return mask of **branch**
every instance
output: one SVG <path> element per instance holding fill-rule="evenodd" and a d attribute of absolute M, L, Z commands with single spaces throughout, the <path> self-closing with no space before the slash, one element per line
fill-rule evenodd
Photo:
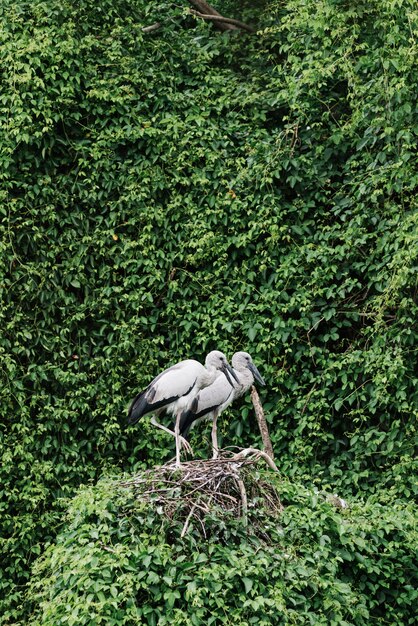
<path fill-rule="evenodd" d="M 153 24 L 152 25 L 141 28 L 142 32 L 147 33 L 153 32 L 159 29 L 163 25 L 159 22 L 157 22 Z"/>
<path fill-rule="evenodd" d="M 231 18 L 224 17 L 219 15 L 203 14 L 195 10 L 190 9 L 190 13 L 195 16 L 208 21 L 213 21 L 217 24 L 229 24 L 233 26 L 251 33 L 255 33 L 255 29 L 244 23 L 238 20 Z"/>
<path fill-rule="evenodd" d="M 210 5 L 203 0 L 188 0 L 201 14 L 222 17 L 220 13 Z M 215 20 L 215 26 L 222 31 L 233 30 L 237 30 L 237 27 L 231 24 L 223 23 Z"/>
<path fill-rule="evenodd" d="M 189 2 L 198 10 L 190 9 L 190 13 L 196 17 L 208 21 L 213 21 L 216 27 L 222 31 L 233 30 L 244 30 L 252 34 L 256 30 L 241 21 L 235 19 L 222 16 L 220 13 L 204 0 L 189 0 Z M 143 33 L 151 33 L 160 29 L 164 25 L 160 22 L 157 22 L 149 26 L 146 26 L 141 29 Z"/>
<path fill-rule="evenodd" d="M 279 471 L 273 460 L 266 452 L 253 448 L 245 448 L 235 455 L 234 460 L 237 461 L 242 457 L 246 458 L 250 455 L 254 456 L 256 461 L 260 457 L 264 459 L 271 469 L 278 472 Z"/>
<path fill-rule="evenodd" d="M 201 13 L 207 15 L 211 15 L 215 16 L 222 17 L 220 13 L 204 0 L 189 0 L 190 3 Z"/>
<path fill-rule="evenodd" d="M 116 554 L 116 550 L 107 546 L 101 542 L 99 542 L 99 544 L 101 547 L 103 549 L 109 552 Z"/>
<path fill-rule="evenodd" d="M 248 504 L 247 495 L 244 483 L 242 479 L 237 476 L 236 478 L 236 482 L 240 490 L 242 506 L 242 518 L 243 524 L 246 528 L 248 525 Z"/>
<path fill-rule="evenodd" d="M 274 459 L 274 454 L 269 434 L 267 423 L 265 419 L 264 412 L 260 400 L 259 396 L 256 389 L 254 385 L 251 388 L 251 398 L 254 408 L 263 442 L 265 453 L 272 459 Z"/>
<path fill-rule="evenodd" d="M 191 508 L 189 513 L 184 524 L 180 537 L 181 538 L 183 538 L 185 535 L 187 531 L 189 524 L 191 518 L 193 514 L 196 507 L 196 504 L 194 504 Z"/>

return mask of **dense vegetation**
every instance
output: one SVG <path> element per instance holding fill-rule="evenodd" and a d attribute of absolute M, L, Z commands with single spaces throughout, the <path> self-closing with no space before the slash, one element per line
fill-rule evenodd
<path fill-rule="evenodd" d="M 249 534 L 239 521 L 214 511 L 206 523 L 206 539 L 202 540 L 199 524 L 189 528 L 184 538 L 180 538 L 184 520 L 164 517 L 158 509 L 158 498 L 154 509 L 135 497 L 135 492 L 108 480 L 81 492 L 72 502 L 66 522 L 66 530 L 38 563 L 31 590 L 31 598 L 37 608 L 29 623 L 33 626 L 145 624 L 150 625 L 197 626 L 204 624 L 237 626 L 260 625 L 320 624 L 330 626 L 367 626 L 378 623 L 404 626 L 415 623 L 414 559 L 415 519 L 412 506 L 406 507 L 356 504 L 349 510 L 341 511 L 300 485 L 256 471 L 252 479 L 274 482 L 286 507 L 280 517 L 260 510 L 260 498 L 249 500 Z"/>
<path fill-rule="evenodd" d="M 33 0 L 29 2 L 3 0 L 1 7 L 0 192 L 1 267 L 0 340 L 1 376 L 1 546 L 0 613 L 5 624 L 26 620 L 24 596 L 31 564 L 61 527 L 66 501 L 79 487 L 109 471 L 134 471 L 172 457 L 173 441 L 144 422 L 140 428 L 124 430 L 124 416 L 128 400 L 162 368 L 184 357 L 203 358 L 208 349 L 249 350 L 268 384 L 262 395 L 278 465 L 284 476 L 361 501 L 372 516 L 382 514 L 379 538 L 386 523 L 402 535 L 411 532 L 407 511 L 414 492 L 414 444 L 416 440 L 416 294 L 417 224 L 415 195 L 417 184 L 417 9 L 413 0 L 284 0 L 266 4 L 223 2 L 223 12 L 253 22 L 258 34 L 218 33 L 212 26 L 188 15 L 188 5 L 132 0 Z M 258 433 L 247 400 L 221 420 L 225 444 L 258 443 Z M 365 525 L 361 505 L 349 512 L 353 529 Z M 160 20 L 164 25 L 152 34 L 143 33 L 142 27 Z M 410 581 L 403 581 L 404 608 L 411 599 Z M 200 456 L 208 452 L 207 440 L 193 441 Z M 108 527 L 121 538 L 117 519 Z M 408 558 L 402 547 L 397 567 Z M 294 532 L 301 520 L 297 514 L 291 523 Z M 365 590 L 349 590 L 357 599 Z M 381 578 L 381 562 L 373 576 Z"/>

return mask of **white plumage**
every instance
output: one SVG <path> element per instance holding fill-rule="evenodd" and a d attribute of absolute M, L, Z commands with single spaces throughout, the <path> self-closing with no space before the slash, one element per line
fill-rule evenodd
<path fill-rule="evenodd" d="M 188 409 L 183 410 L 180 420 L 180 433 L 182 437 L 187 437 L 190 428 L 203 419 L 209 419 L 213 420 L 212 435 L 213 458 L 217 458 L 218 454 L 217 433 L 217 419 L 221 412 L 225 410 L 233 401 L 246 393 L 256 379 L 260 384 L 264 385 L 265 383 L 258 370 L 254 364 L 250 355 L 245 352 L 236 352 L 232 358 L 232 364 L 236 379 L 238 380 L 238 385 L 231 386 L 224 375 L 220 373 L 216 378 L 213 383 L 200 391 L 195 397 Z"/>
<path fill-rule="evenodd" d="M 180 455 L 181 439 L 184 446 L 191 448 L 180 435 L 179 430 L 180 413 L 188 408 L 199 391 L 213 382 L 220 372 L 232 383 L 230 375 L 237 380 L 236 376 L 223 353 L 218 351 L 212 351 L 207 355 L 204 366 L 196 360 L 188 359 L 180 362 L 165 370 L 156 377 L 145 390 L 139 393 L 132 402 L 128 412 L 128 424 L 135 424 L 144 414 L 153 413 L 157 416 L 164 411 L 168 412 L 176 416 L 176 424 L 174 432 L 158 423 L 155 417 L 151 420 L 153 424 L 172 434 L 176 437 L 176 464 L 180 465 Z"/>

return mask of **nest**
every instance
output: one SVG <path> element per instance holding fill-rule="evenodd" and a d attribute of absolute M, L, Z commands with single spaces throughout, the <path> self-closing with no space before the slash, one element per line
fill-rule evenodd
<path fill-rule="evenodd" d="M 177 468 L 173 462 L 150 469 L 131 479 L 120 484 L 124 487 L 134 489 L 139 499 L 153 504 L 157 511 L 164 514 L 169 520 L 182 522 L 181 539 L 185 536 L 192 524 L 206 538 L 208 534 L 208 524 L 212 516 L 238 519 L 246 528 L 251 510 L 257 510 L 257 514 L 262 510 L 273 516 L 278 516 L 283 508 L 273 481 L 262 478 L 258 472 L 254 471 L 255 467 L 261 460 L 267 463 L 270 468 L 277 471 L 275 464 L 265 452 L 252 448 L 248 448 L 234 453 L 222 451 L 218 459 L 185 461 Z"/>

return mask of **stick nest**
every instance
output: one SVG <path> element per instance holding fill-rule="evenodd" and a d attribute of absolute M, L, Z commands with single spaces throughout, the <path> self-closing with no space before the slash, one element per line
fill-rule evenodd
<path fill-rule="evenodd" d="M 262 476 L 256 467 L 261 460 L 267 463 L 271 469 L 277 471 L 275 464 L 266 453 L 249 447 L 234 454 L 223 450 L 217 459 L 183 462 L 179 468 L 172 462 L 145 471 L 130 480 L 121 483 L 122 487 L 134 489 L 139 499 L 153 505 L 158 513 L 162 514 L 172 522 L 176 521 L 182 524 L 180 538 L 184 537 L 192 527 L 206 538 L 210 534 L 211 520 L 217 520 L 219 529 L 219 519 L 239 520 L 244 527 L 248 526 L 249 517 L 251 517 L 251 528 L 256 530 L 258 519 L 260 528 L 264 527 L 262 519 L 266 514 L 270 517 L 278 517 L 283 508 L 274 481 Z"/>

